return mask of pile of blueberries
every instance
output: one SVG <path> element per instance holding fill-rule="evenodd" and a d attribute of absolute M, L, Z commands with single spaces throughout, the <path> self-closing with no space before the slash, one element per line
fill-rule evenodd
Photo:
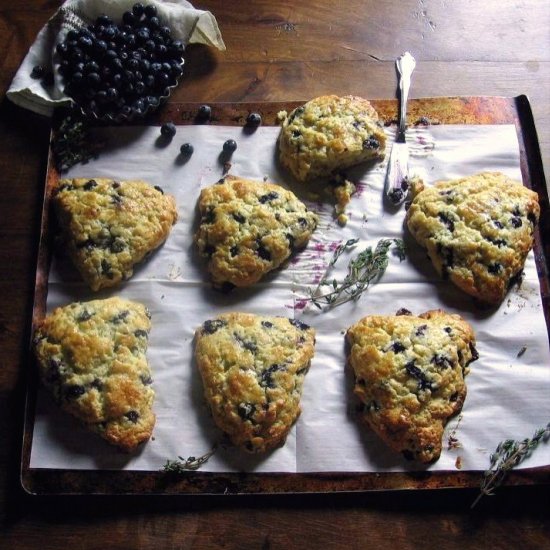
<path fill-rule="evenodd" d="M 136 3 L 131 10 L 124 13 L 121 24 L 117 24 L 108 16 L 100 15 L 94 24 L 78 31 L 69 31 L 65 40 L 57 45 L 57 52 L 61 59 L 59 69 L 65 84 L 64 92 L 73 99 L 86 115 L 121 122 L 143 115 L 159 106 L 161 99 L 169 94 L 169 89 L 176 85 L 182 73 L 184 47 L 181 41 L 172 39 L 170 29 L 158 19 L 156 6 Z"/>

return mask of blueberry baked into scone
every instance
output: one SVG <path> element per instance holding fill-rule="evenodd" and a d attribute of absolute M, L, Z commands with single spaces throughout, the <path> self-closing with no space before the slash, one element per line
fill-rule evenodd
<path fill-rule="evenodd" d="M 152 186 L 142 181 L 121 181 L 103 178 L 61 179 L 53 191 L 53 203 L 69 255 L 86 283 L 95 291 L 116 285 L 132 276 L 134 266 L 165 241 L 177 219 L 175 200 L 172 196 L 165 195 L 161 188 Z"/>
<path fill-rule="evenodd" d="M 501 173 L 493 172 L 485 172 L 467 177 L 448 181 L 441 181 L 428 188 L 421 183 L 412 186 L 413 199 L 407 213 L 407 226 L 418 243 L 425 248 L 438 274 L 449 279 L 462 290 L 484 302 L 495 304 L 502 302 L 512 283 L 522 272 L 527 255 L 533 244 L 534 227 L 538 222 L 540 211 L 537 194 Z"/>
<path fill-rule="evenodd" d="M 416 316 L 407 311 L 392 316 L 374 315 L 365 317 L 347 330 L 348 360 L 354 375 L 354 392 L 362 402 L 362 417 L 368 426 L 392 449 L 403 454 L 408 459 L 426 463 L 434 462 L 440 457 L 444 427 L 448 419 L 460 411 L 466 396 L 466 388 L 464 377 L 468 372 L 468 364 L 477 359 L 475 335 L 471 327 L 462 317 L 439 310 L 433 310 Z"/>
<path fill-rule="evenodd" d="M 378 114 L 369 101 L 357 96 L 344 96 L 328 95 L 315 98 L 290 112 L 283 120 L 278 143 L 281 164 L 289 170 L 298 181 L 304 182 L 319 178 L 328 179 L 340 170 L 374 159 L 384 159 L 386 136 L 379 122 Z"/>
<path fill-rule="evenodd" d="M 56 309 L 37 326 L 33 340 L 41 380 L 61 408 L 81 421 L 86 428 L 98 434 L 108 442 L 126 451 L 131 451 L 150 438 L 155 422 L 155 416 L 152 410 L 154 397 L 151 374 L 146 357 L 149 331 L 151 327 L 150 314 L 143 304 L 114 297 L 108 299 L 74 303 Z"/>
<path fill-rule="evenodd" d="M 226 289 L 249 286 L 257 282 L 269 272 L 279 267 L 297 250 L 306 246 L 312 233 L 317 225 L 318 217 L 303 204 L 292 192 L 272 183 L 254 181 L 234 176 L 227 176 L 215 184 L 203 189 L 199 197 L 200 225 L 195 235 L 195 241 L 202 257 L 206 259 L 214 287 Z"/>
<path fill-rule="evenodd" d="M 293 319 L 234 312 L 206 321 L 196 332 L 195 355 L 204 386 L 204 394 L 216 425 L 228 435 L 234 444 L 250 452 L 263 452 L 283 444 L 289 431 L 301 412 L 300 401 L 304 379 L 314 354 L 315 332 L 313 328 Z"/>

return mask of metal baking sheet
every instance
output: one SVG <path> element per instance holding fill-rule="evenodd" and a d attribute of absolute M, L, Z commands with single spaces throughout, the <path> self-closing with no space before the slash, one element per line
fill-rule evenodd
<path fill-rule="evenodd" d="M 22 462 L 22 486 L 31 493 L 77 494 L 82 493 L 117 494 L 124 493 L 147 494 L 185 494 L 322 492 L 477 486 L 480 480 L 480 472 L 464 471 L 346 473 L 340 472 L 305 474 L 248 474 L 191 472 L 180 478 L 156 471 L 70 470 L 57 470 L 29 467 L 37 383 L 34 364 L 29 373 L 29 380 Z M 525 97 L 513 98 L 435 98 L 411 100 L 409 120 L 413 123 L 448 124 L 515 124 L 520 148 L 520 163 L 524 183 L 538 192 L 541 200 L 541 219 L 535 242 L 535 257 L 541 285 L 541 293 L 548 326 L 548 284 L 547 261 L 548 243 L 543 237 L 548 234 L 548 199 L 534 125 L 528 101 Z M 51 249 L 50 224 L 48 220 L 50 188 L 59 176 L 50 163 L 46 184 L 33 317 L 35 321 L 44 316 Z M 261 113 L 265 124 L 276 124 L 276 114 L 283 109 L 290 109 L 300 104 L 212 104 L 212 124 L 243 126 L 248 112 L 256 111 Z M 179 124 L 194 124 L 198 105 L 186 104 L 168 104 L 154 123 L 172 119 Z M 549 467 L 514 471 L 507 479 L 508 485 L 542 483 L 549 481 Z M 388 125 L 396 118 L 396 102 L 392 100 L 373 100 L 376 109 Z"/>

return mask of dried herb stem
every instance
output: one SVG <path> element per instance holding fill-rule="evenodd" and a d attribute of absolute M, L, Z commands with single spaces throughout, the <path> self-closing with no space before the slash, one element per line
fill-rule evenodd
<path fill-rule="evenodd" d="M 212 450 L 201 456 L 197 457 L 191 456 L 186 459 L 178 455 L 177 460 L 167 460 L 161 471 L 174 474 L 181 474 L 190 471 L 196 471 L 209 460 L 212 455 L 216 452 L 217 446 L 213 446 Z"/>
<path fill-rule="evenodd" d="M 91 159 L 97 157 L 99 151 L 104 145 L 100 143 L 94 143 L 90 133 L 90 127 L 86 120 L 80 115 L 74 111 L 70 111 L 61 121 L 58 128 L 54 131 L 52 143 L 52 150 L 56 167 L 60 172 L 64 172 L 76 164 L 81 163 L 86 163 Z"/>
<path fill-rule="evenodd" d="M 457 431 L 459 427 L 463 417 L 462 414 L 460 414 L 457 421 L 456 425 L 451 431 L 448 437 L 448 450 L 461 448 L 461 445 L 457 437 L 456 438 Z"/>
<path fill-rule="evenodd" d="M 550 421 L 545 428 L 537 429 L 532 438 L 527 438 L 521 441 L 518 441 L 510 439 L 500 442 L 495 451 L 490 457 L 490 467 L 484 473 L 480 489 L 480 493 L 472 504 L 471 508 L 475 507 L 481 498 L 485 495 L 489 496 L 493 495 L 496 488 L 501 485 L 508 472 L 528 457 L 537 447 L 543 441 L 547 441 L 550 436 Z"/>
<path fill-rule="evenodd" d="M 402 239 L 380 239 L 373 252 L 372 247 L 367 247 L 348 262 L 348 273 L 341 283 L 335 279 L 329 280 L 328 273 L 343 253 L 354 247 L 358 243 L 358 239 L 350 239 L 337 247 L 327 267 L 327 272 L 314 290 L 310 290 L 310 300 L 318 309 L 327 310 L 347 302 L 358 299 L 365 292 L 372 282 L 379 280 L 386 270 L 389 260 L 389 251 L 392 245 L 400 260 L 405 259 L 405 247 Z M 325 293 L 321 291 L 322 287 L 332 287 L 330 291 Z"/>

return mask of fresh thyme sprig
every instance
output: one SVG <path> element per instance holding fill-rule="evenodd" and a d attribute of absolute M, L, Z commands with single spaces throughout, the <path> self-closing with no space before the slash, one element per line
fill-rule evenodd
<path fill-rule="evenodd" d="M 61 172 L 65 172 L 71 167 L 78 163 L 86 163 L 91 159 L 97 157 L 99 150 L 103 145 L 99 143 L 95 143 L 91 140 L 89 125 L 84 118 L 75 111 L 71 111 L 62 119 L 58 128 L 53 132 L 52 148 L 54 159 L 57 169 Z"/>
<path fill-rule="evenodd" d="M 496 488 L 501 485 L 508 472 L 527 458 L 540 443 L 542 441 L 546 441 L 550 436 L 550 421 L 545 428 L 537 429 L 532 438 L 527 438 L 522 441 L 516 441 L 510 439 L 500 442 L 495 451 L 490 457 L 490 467 L 484 473 L 480 489 L 480 493 L 470 507 L 474 508 L 481 498 L 485 495 L 492 496 Z"/>
<path fill-rule="evenodd" d="M 190 456 L 186 459 L 178 455 L 177 460 L 167 460 L 161 471 L 174 474 L 181 474 L 188 471 L 195 471 L 208 461 L 211 456 L 216 452 L 217 447 L 215 446 L 210 451 L 199 457 Z"/>
<path fill-rule="evenodd" d="M 380 239 L 373 252 L 372 247 L 368 247 L 348 262 L 348 273 L 341 283 L 335 279 L 329 280 L 327 274 L 343 253 L 356 245 L 359 239 L 350 239 L 337 247 L 327 267 L 327 272 L 314 290 L 310 290 L 310 300 L 317 308 L 327 310 L 352 300 L 357 300 L 373 281 L 377 281 L 384 273 L 387 267 L 389 259 L 389 251 L 392 245 L 401 262 L 405 258 L 405 246 L 402 239 Z M 322 294 L 321 287 L 332 287 L 331 291 Z"/>

